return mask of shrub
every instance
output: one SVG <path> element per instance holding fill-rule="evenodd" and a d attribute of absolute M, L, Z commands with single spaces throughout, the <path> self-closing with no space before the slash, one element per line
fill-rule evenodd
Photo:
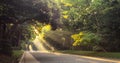
<path fill-rule="evenodd" d="M 89 45 L 93 46 L 93 47 L 100 44 L 98 43 L 101 41 L 101 37 L 98 35 L 94 33 L 88 32 L 81 32 L 78 34 L 74 34 L 71 36 L 74 40 L 73 45 L 74 46 L 87 45 L 85 46 Z"/>

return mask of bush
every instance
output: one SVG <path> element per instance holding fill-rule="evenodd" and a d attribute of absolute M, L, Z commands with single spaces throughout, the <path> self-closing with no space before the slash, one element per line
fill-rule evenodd
<path fill-rule="evenodd" d="M 99 44 L 99 43 L 101 39 L 101 37 L 100 37 L 94 33 L 86 32 L 80 32 L 79 34 L 75 34 L 71 36 L 74 40 L 73 46 L 83 45 L 92 44 L 90 45 L 95 45 Z"/>
<path fill-rule="evenodd" d="M 101 42 L 101 37 L 100 37 L 94 33 L 88 32 L 81 32 L 78 34 L 73 34 L 71 37 L 74 39 L 73 46 L 87 46 L 85 47 L 90 46 L 91 46 L 95 48 L 93 48 L 93 50 L 97 50 L 99 48 L 97 47 L 98 48 L 95 47 L 94 46 L 100 45 L 99 44 L 100 40 Z"/>
<path fill-rule="evenodd" d="M 94 46 L 93 49 L 93 51 L 99 52 L 103 52 L 103 50 L 98 46 Z"/>

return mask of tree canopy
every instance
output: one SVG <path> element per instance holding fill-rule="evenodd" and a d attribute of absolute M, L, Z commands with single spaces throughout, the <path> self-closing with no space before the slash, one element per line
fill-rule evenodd
<path fill-rule="evenodd" d="M 4 1 L 0 1 L 0 45 L 3 45 L 3 42 L 5 42 L 9 44 L 11 46 L 5 46 L 9 48 L 9 47 L 14 46 L 19 46 L 21 42 L 21 40 L 27 41 L 26 40 L 34 38 L 34 28 L 40 27 L 43 25 L 39 23 L 44 23 L 49 24 L 51 25 L 53 30 L 55 30 L 57 28 L 60 16 L 59 12 L 59 8 L 57 8 L 55 3 L 51 0 L 13 0 L 7 1 L 9 0 L 2 0 Z M 5 49 L 2 47 L 0 47 L 0 51 Z"/>
<path fill-rule="evenodd" d="M 22 41 L 26 42 L 27 40 L 31 40 L 35 38 L 36 35 L 41 33 L 46 36 L 45 39 L 48 36 L 53 39 L 53 37 L 57 36 L 60 38 L 59 41 L 56 38 L 55 40 L 59 42 L 58 43 L 64 47 L 71 49 L 73 47 L 78 47 L 76 46 L 84 47 L 89 48 L 87 49 L 84 50 L 92 50 L 94 49 L 89 49 L 90 48 L 88 47 L 93 48 L 98 47 L 105 51 L 120 51 L 120 42 L 119 44 L 120 38 L 120 6 L 120 0 L 8 0 L 2 0 L 4 1 L 0 1 L 0 47 L 0 51 L 4 50 L 4 46 L 1 46 L 2 45 L 3 45 L 7 46 L 6 50 L 10 48 L 13 49 L 12 47 L 20 46 L 20 45 Z M 81 32 L 83 32 L 83 35 L 81 35 Z M 55 31 L 50 31 L 50 30 L 54 30 Z M 68 35 L 67 32 L 70 32 Z M 35 31 L 37 28 L 37 32 Z M 54 40 L 52 41 L 55 42 Z M 74 46 L 71 45 L 73 44 Z M 67 40 L 68 38 L 68 42 Z"/>
<path fill-rule="evenodd" d="M 94 33 L 95 35 L 100 37 L 102 38 L 100 42 L 99 41 L 99 45 L 106 49 L 108 51 L 120 51 L 119 49 L 120 43 L 119 44 L 120 32 L 119 34 L 120 30 L 120 6 L 119 8 L 120 4 L 120 0 L 56 0 L 60 6 L 61 12 L 61 19 L 64 27 L 63 27 L 64 29 L 72 32 L 76 34 L 77 32 L 78 36 L 80 32 L 85 32 Z M 76 38 L 79 39 L 78 43 L 76 44 L 80 44 L 81 43 L 79 37 Z M 86 38 L 89 34 L 87 33 Z"/>

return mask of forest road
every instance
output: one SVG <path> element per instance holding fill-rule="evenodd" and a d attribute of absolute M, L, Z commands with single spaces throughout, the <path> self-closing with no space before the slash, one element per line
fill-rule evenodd
<path fill-rule="evenodd" d="M 31 51 L 26 51 L 24 54 L 24 56 L 21 62 L 18 63 L 120 63 L 120 61 L 116 60 L 105 59 L 92 57 L 82 56 L 78 55 L 64 54 L 60 53 L 46 52 L 35 51 L 29 52 Z"/>

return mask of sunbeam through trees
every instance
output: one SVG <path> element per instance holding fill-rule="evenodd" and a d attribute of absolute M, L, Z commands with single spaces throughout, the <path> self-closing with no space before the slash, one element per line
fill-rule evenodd
<path fill-rule="evenodd" d="M 21 50 L 23 51 L 28 50 L 29 46 L 31 50 L 36 47 L 39 48 L 35 50 L 41 51 L 39 49 L 45 48 L 52 52 L 56 50 L 73 50 L 101 52 L 120 52 L 120 4 L 120 0 L 1 0 L 0 3 L 0 59 L 4 54 L 9 60 L 13 60 L 9 63 L 17 63 L 18 61 L 18 57 L 16 53 L 16 49 L 18 54 L 20 51 L 19 57 L 22 53 Z M 38 37 L 39 40 L 36 42 L 34 42 L 35 39 L 36 41 Z M 1 63 L 7 63 L 10 61 L 6 62 L 4 61 Z M 11 57 L 14 59 L 9 59 L 9 57 Z M 19 52 L 17 51 L 20 50 Z"/>

